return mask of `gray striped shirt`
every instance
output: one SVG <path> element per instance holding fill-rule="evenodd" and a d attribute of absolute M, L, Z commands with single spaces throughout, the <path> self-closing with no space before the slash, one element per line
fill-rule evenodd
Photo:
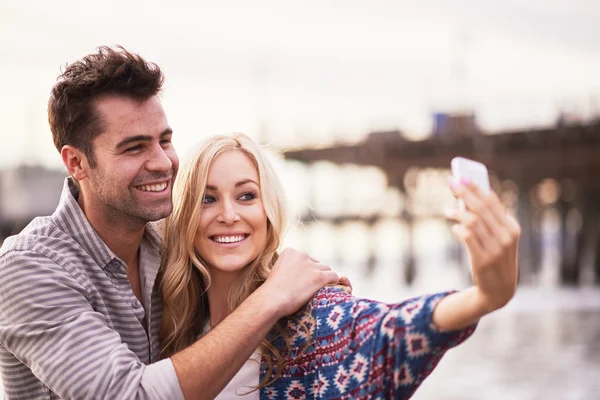
<path fill-rule="evenodd" d="M 69 177 L 65 182 L 59 205 L 52 216 L 36 218 L 19 234 L 7 239 L 0 250 L 0 366 L 6 399 L 184 399 L 170 358 L 155 363 L 158 352 L 158 328 L 162 306 L 154 285 L 160 261 L 161 236 L 155 226 L 148 223 L 140 249 L 140 277 L 142 285 L 143 305 L 134 295 L 127 277 L 126 265 L 107 247 L 87 220 L 76 200 L 77 191 Z"/>

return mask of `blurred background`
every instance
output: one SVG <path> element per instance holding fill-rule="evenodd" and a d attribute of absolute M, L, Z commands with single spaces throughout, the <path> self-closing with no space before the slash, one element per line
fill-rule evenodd
<path fill-rule="evenodd" d="M 418 399 L 600 399 L 600 84 L 600 3 L 594 0 L 510 0 L 334 1 L 172 2 L 104 0 L 100 2 L 0 0 L 0 75 L 2 79 L 0 102 L 0 240 L 21 230 L 34 216 L 50 214 L 56 206 L 65 174 L 48 127 L 46 109 L 49 92 L 62 67 L 105 45 L 119 44 L 159 64 L 167 78 L 162 97 L 180 157 L 204 137 L 242 131 L 266 146 L 283 180 L 295 218 L 286 241 L 351 278 L 355 295 L 390 302 L 423 293 L 470 285 L 467 255 L 451 233 L 442 211 L 456 205 L 446 183 L 451 158 L 460 155 L 484 162 L 490 169 L 492 185 L 522 225 L 520 288 L 515 299 L 504 309 L 484 319 L 472 339 L 448 354 L 413 398 Z"/>

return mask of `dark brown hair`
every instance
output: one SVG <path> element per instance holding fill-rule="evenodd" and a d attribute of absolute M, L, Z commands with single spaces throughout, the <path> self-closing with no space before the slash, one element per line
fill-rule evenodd
<path fill-rule="evenodd" d="M 82 59 L 67 66 L 52 89 L 48 105 L 48 118 L 55 145 L 59 153 L 64 145 L 72 145 L 85 153 L 92 168 L 96 165 L 93 154 L 92 139 L 103 131 L 103 122 L 93 103 L 102 95 L 121 95 L 141 101 L 146 100 L 160 92 L 165 78 L 157 64 L 147 62 L 140 56 L 129 52 L 120 46 L 113 48 L 104 46 L 99 48 L 97 53 L 89 54 Z"/>

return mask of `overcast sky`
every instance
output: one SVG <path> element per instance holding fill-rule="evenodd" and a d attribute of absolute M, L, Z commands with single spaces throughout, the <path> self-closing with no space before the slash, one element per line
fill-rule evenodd
<path fill-rule="evenodd" d="M 50 137 L 46 117 L 46 103 L 50 89 L 63 64 L 74 61 L 103 44 L 121 44 L 162 66 L 167 78 L 163 99 L 169 120 L 176 133 L 175 144 L 180 152 L 201 138 L 218 133 L 243 132 L 279 147 L 326 144 L 342 140 L 358 140 L 371 130 L 400 129 L 412 138 L 421 138 L 430 131 L 433 111 L 474 111 L 481 126 L 488 131 L 552 124 L 561 109 L 586 117 L 600 109 L 600 2 L 592 0 L 550 1 L 431 0 L 415 1 L 319 1 L 185 2 L 106 0 L 100 2 L 0 0 L 0 54 L 2 142 L 0 168 L 26 162 L 58 167 L 61 163 Z"/>

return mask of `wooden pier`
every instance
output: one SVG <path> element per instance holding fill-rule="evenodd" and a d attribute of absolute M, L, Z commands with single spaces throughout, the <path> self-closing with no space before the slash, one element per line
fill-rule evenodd
<path fill-rule="evenodd" d="M 379 167 L 387 176 L 389 185 L 394 186 L 406 195 L 405 176 L 410 167 L 448 169 L 452 158 L 458 155 L 480 161 L 487 165 L 496 182 L 512 181 L 518 190 L 517 213 L 523 229 L 520 253 L 525 278 L 538 270 L 541 263 L 542 247 L 540 229 L 542 211 L 550 206 L 560 214 L 560 278 L 564 285 L 579 285 L 586 254 L 592 256 L 595 285 L 600 283 L 600 119 L 587 124 L 564 125 L 542 129 L 534 129 L 488 134 L 481 133 L 477 130 L 451 130 L 421 141 L 408 141 L 397 131 L 371 133 L 363 142 L 352 144 L 340 144 L 325 148 L 288 150 L 284 152 L 285 158 L 308 163 L 319 161 L 329 161 L 338 164 L 353 164 Z M 541 183 L 549 180 L 556 183 L 559 195 L 549 204 L 540 201 L 535 194 Z M 414 261 L 409 257 L 407 280 L 411 280 Z M 404 211 L 400 217 L 410 225 L 414 217 Z"/>

